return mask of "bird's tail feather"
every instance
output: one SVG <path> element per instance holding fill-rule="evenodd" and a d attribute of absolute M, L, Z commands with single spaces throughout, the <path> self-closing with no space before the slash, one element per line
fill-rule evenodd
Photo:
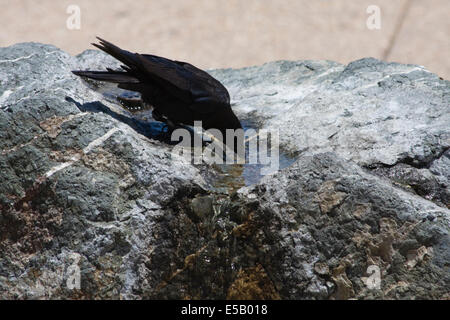
<path fill-rule="evenodd" d="M 130 69 L 135 69 L 141 65 L 140 59 L 138 58 L 136 54 L 130 52 L 122 49 L 107 41 L 99 37 L 96 38 L 100 41 L 100 44 L 92 43 L 92 45 L 105 52 L 112 56 L 126 65 L 127 66 L 123 68 L 128 71 Z"/>
<path fill-rule="evenodd" d="M 75 75 L 85 77 L 96 80 L 115 83 L 139 83 L 139 80 L 132 76 L 126 72 L 116 71 L 109 69 L 106 71 L 72 71 Z"/>

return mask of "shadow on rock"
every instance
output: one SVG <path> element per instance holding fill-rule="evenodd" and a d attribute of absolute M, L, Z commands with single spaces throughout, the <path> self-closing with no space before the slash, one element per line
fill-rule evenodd
<path fill-rule="evenodd" d="M 160 141 L 168 144 L 173 145 L 178 143 L 178 141 L 171 141 L 170 133 L 167 130 L 167 126 L 160 122 L 150 122 L 144 121 L 123 115 L 115 112 L 99 101 L 90 102 L 82 104 L 79 102 L 68 96 L 66 96 L 65 100 L 75 104 L 81 112 L 88 112 L 97 113 L 101 112 L 106 114 L 111 117 L 121 122 L 126 124 L 138 133 L 148 138 Z"/>

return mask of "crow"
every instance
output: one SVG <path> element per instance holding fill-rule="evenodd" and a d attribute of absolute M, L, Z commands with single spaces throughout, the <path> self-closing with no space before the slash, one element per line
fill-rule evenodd
<path fill-rule="evenodd" d="M 221 83 L 206 72 L 186 62 L 177 61 L 154 55 L 134 53 L 124 50 L 107 41 L 97 37 L 99 44 L 93 43 L 91 44 L 110 55 L 122 63 L 120 71 L 108 68 L 104 71 L 72 71 L 75 75 L 105 82 L 117 83 L 119 88 L 140 93 L 144 104 L 153 107 L 152 115 L 154 119 L 165 123 L 172 129 L 180 125 L 194 126 L 194 121 L 202 121 L 202 126 L 204 130 L 215 129 L 220 131 L 225 140 L 227 129 L 242 129 L 241 123 L 232 110 L 230 104 L 230 96 L 227 90 Z"/>

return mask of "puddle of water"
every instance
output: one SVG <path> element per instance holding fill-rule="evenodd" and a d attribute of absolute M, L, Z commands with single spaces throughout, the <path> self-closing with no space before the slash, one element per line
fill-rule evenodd
<path fill-rule="evenodd" d="M 261 169 L 265 167 L 265 165 L 259 164 L 250 164 L 248 160 L 248 145 L 246 145 L 246 163 L 242 165 L 234 164 L 229 164 L 217 165 L 216 168 L 221 172 L 222 176 L 215 184 L 215 187 L 217 187 L 224 191 L 227 190 L 227 193 L 232 193 L 245 186 L 250 186 L 258 183 L 265 175 L 261 174 Z M 280 147 L 279 152 L 279 166 L 278 170 L 281 170 L 291 165 L 296 161 L 297 157 L 289 153 L 285 152 Z M 244 130 L 251 129 L 257 130 L 257 126 L 250 121 L 246 120 L 241 121 Z"/>
<path fill-rule="evenodd" d="M 220 176 L 213 184 L 218 191 L 230 194 L 245 186 L 250 186 L 258 183 L 265 175 L 261 174 L 261 170 L 264 166 L 260 164 L 249 164 L 247 163 L 242 165 L 234 164 L 215 165 L 215 168 L 220 172 Z M 279 160 L 279 171 L 290 166 L 295 162 L 296 158 L 284 153 L 280 149 Z"/>

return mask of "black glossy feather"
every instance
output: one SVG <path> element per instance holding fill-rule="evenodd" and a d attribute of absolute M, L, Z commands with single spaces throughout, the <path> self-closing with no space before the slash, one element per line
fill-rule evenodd
<path fill-rule="evenodd" d="M 74 74 L 79 76 L 86 77 L 96 80 L 109 82 L 116 83 L 139 83 L 139 80 L 129 74 L 130 73 L 124 72 L 114 71 L 108 68 L 107 71 L 73 71 Z"/>
<path fill-rule="evenodd" d="M 122 63 L 122 70 L 113 70 L 109 68 L 105 71 L 72 71 L 77 75 L 97 80 L 117 83 L 120 88 L 140 92 L 144 102 L 152 105 L 158 114 L 163 116 L 174 123 L 193 125 L 194 121 L 202 121 L 204 129 L 216 128 L 220 130 L 241 128 L 241 124 L 230 107 L 230 97 L 228 91 L 221 83 L 206 72 L 188 63 L 172 60 L 154 55 L 134 53 L 124 50 L 105 40 L 98 38 L 100 44 L 92 44 L 96 47 L 114 57 Z"/>

